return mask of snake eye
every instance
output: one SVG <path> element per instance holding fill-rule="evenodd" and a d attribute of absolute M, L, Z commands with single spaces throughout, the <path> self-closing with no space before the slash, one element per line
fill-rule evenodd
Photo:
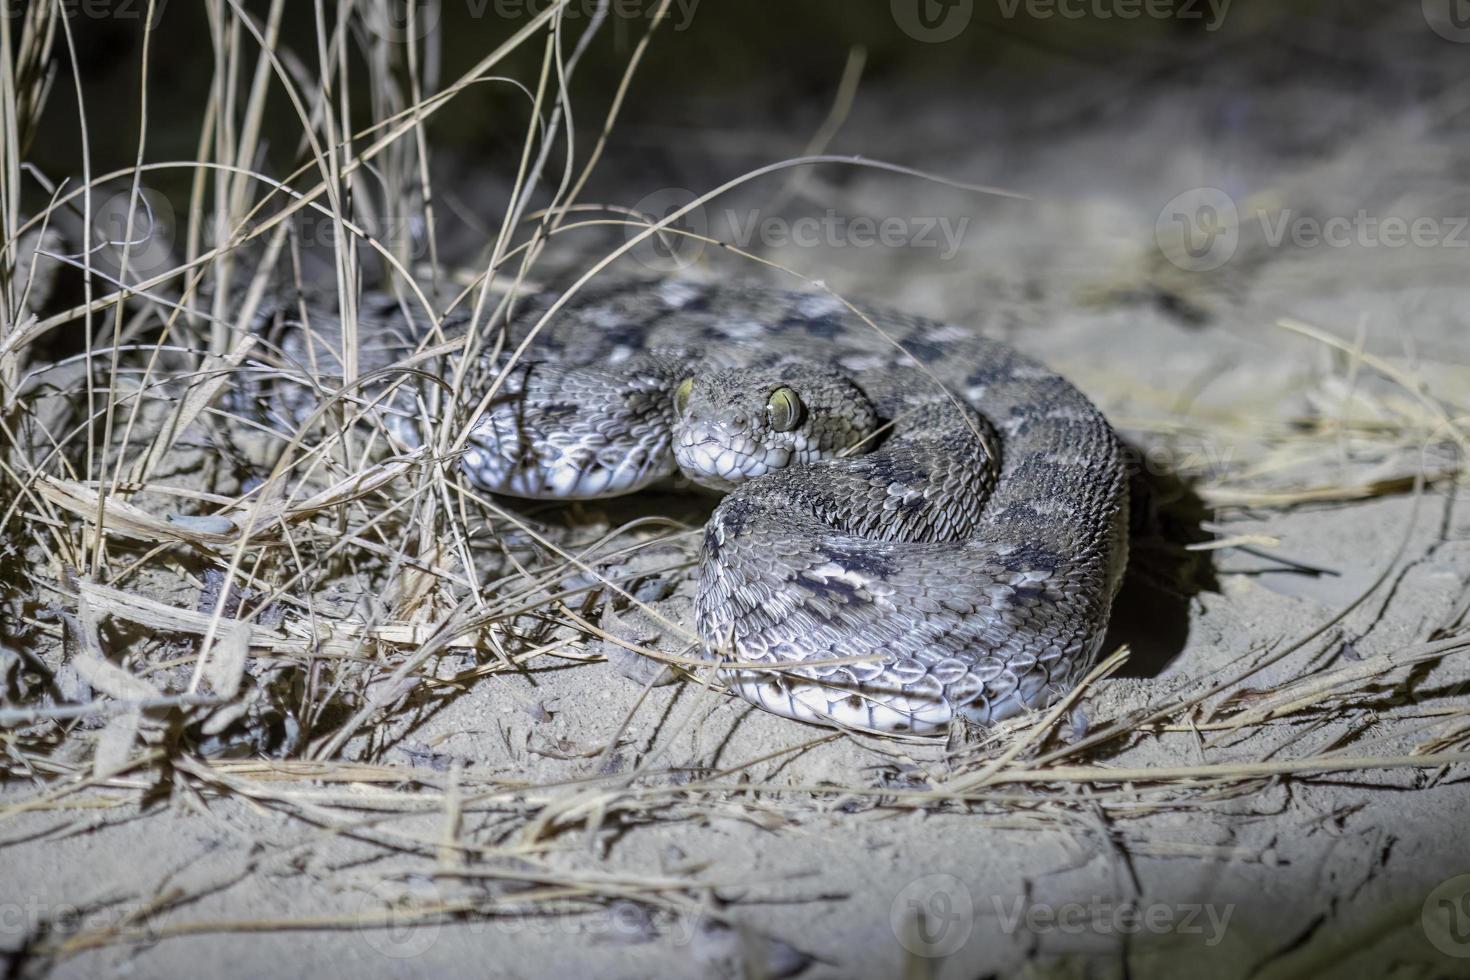
<path fill-rule="evenodd" d="M 777 432 L 789 432 L 800 424 L 804 416 L 804 406 L 796 392 L 790 388 L 784 386 L 775 390 L 770 396 L 766 408 L 770 427 Z"/>
<path fill-rule="evenodd" d="M 683 415 L 693 388 L 694 382 L 693 377 L 687 377 L 675 389 L 673 397 L 674 407 L 676 414 Z"/>

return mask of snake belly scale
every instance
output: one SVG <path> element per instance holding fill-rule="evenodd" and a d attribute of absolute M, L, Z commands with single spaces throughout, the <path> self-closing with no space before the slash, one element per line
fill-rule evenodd
<path fill-rule="evenodd" d="M 473 420 L 461 468 L 469 480 L 492 492 L 541 499 L 582 499 L 634 492 L 679 472 L 726 495 L 705 527 L 698 565 L 697 628 L 708 656 L 721 660 L 731 689 L 764 709 L 799 720 L 888 734 L 937 735 L 959 718 L 984 725 L 1049 704 L 1075 686 L 1097 655 L 1126 560 L 1127 483 L 1117 438 L 1102 415 L 1077 388 L 1038 362 L 969 328 L 861 306 L 862 317 L 829 295 L 676 280 L 619 280 L 586 286 L 537 331 L 488 410 Z M 402 357 L 416 332 L 390 301 L 359 313 L 359 336 L 381 325 L 381 344 L 363 344 L 363 360 L 381 365 Z M 322 392 L 321 352 L 289 338 L 280 342 L 287 360 Z M 511 318 L 507 349 L 522 341 L 556 297 L 530 297 Z M 312 335 L 330 350 L 330 332 L 313 316 Z M 276 412 L 299 418 L 300 409 L 277 401 Z M 413 410 L 400 410 L 407 442 Z"/>

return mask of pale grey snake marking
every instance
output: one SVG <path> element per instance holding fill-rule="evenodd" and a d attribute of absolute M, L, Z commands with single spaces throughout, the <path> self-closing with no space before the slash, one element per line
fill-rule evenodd
<path fill-rule="evenodd" d="M 461 467 L 473 483 L 497 493 L 534 498 L 591 498 L 633 492 L 681 471 L 704 485 L 729 491 L 706 526 L 700 555 L 696 626 L 710 656 L 759 664 L 817 664 L 788 671 L 726 669 L 723 674 L 742 697 L 782 716 L 885 733 L 935 734 L 960 717 L 983 725 L 1050 703 L 1073 687 L 1096 657 L 1126 560 L 1127 483 L 1117 439 L 1102 415 L 1075 387 L 1037 362 L 974 330 L 884 311 L 864 310 L 902 352 L 833 297 L 758 287 L 663 280 L 592 284 L 557 313 L 509 376 L 502 397 L 475 422 Z M 387 302 L 365 305 L 359 332 L 382 340 L 365 348 L 362 371 L 402 357 L 417 333 Z M 321 352 L 285 337 L 283 347 L 327 391 Z M 513 319 L 508 340 L 518 342 L 551 300 L 528 300 Z M 390 410 L 413 417 L 413 396 L 400 393 Z M 277 411 L 299 418 L 301 408 L 277 400 Z"/>

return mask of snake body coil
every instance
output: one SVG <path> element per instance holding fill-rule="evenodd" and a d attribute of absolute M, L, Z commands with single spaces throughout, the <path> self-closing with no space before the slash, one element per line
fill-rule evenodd
<path fill-rule="evenodd" d="M 747 286 L 628 280 L 586 288 L 537 331 L 498 395 L 473 424 L 462 468 L 471 480 L 494 492 L 533 498 L 589 498 L 632 492 L 682 470 L 696 481 L 728 492 L 705 529 L 699 564 L 697 627 L 709 655 L 745 665 L 724 670 L 734 690 L 766 710 L 797 719 L 887 733 L 934 734 L 961 717 L 984 725 L 1047 704 L 1073 687 L 1097 655 L 1126 559 L 1126 480 L 1116 437 L 1103 417 L 1075 387 L 1034 360 L 966 328 L 865 308 L 866 320 L 832 297 Z M 521 342 L 554 298 L 533 299 L 512 318 L 508 349 Z M 413 334 L 383 308 L 384 335 L 380 360 L 401 356 Z M 320 382 L 320 359 L 298 343 L 293 355 Z"/>

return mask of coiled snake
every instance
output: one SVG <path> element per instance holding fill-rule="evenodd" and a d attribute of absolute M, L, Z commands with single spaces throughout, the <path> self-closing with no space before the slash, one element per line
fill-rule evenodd
<path fill-rule="evenodd" d="M 491 491 L 520 497 L 575 499 L 627 494 L 680 472 L 702 485 L 728 492 L 705 527 L 699 561 L 696 625 L 709 656 L 749 665 L 723 671 L 733 690 L 762 708 L 792 718 L 883 733 L 935 734 L 960 717 L 983 725 L 1048 704 L 1075 685 L 1097 654 L 1126 559 L 1126 481 L 1117 439 L 1104 418 L 1075 387 L 1034 360 L 971 329 L 862 307 L 866 320 L 829 295 L 669 280 L 630 280 L 586 287 L 544 325 L 473 428 L 460 467 L 472 482 Z M 360 313 L 360 333 L 376 322 L 386 325 L 378 360 L 399 356 L 416 333 L 385 303 Z M 532 299 L 511 319 L 511 350 L 552 299 Z M 323 366 L 296 344 L 297 367 L 319 383 Z"/>

